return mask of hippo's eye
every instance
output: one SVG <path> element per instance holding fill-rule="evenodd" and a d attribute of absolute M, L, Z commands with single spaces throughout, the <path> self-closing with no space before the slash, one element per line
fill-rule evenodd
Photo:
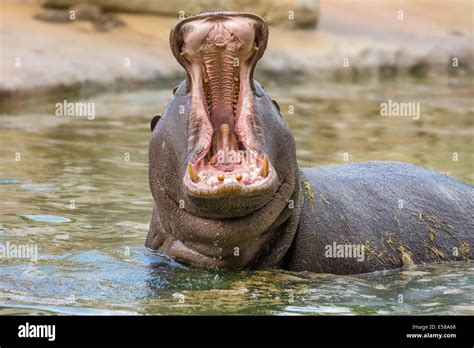
<path fill-rule="evenodd" d="M 151 131 L 153 131 L 157 123 L 160 119 L 162 115 L 160 114 L 156 115 L 152 118 L 152 119 L 150 123 L 150 127 Z"/>

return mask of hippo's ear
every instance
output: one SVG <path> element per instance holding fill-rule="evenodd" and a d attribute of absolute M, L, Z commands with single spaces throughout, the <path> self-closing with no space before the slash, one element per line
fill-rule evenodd
<path fill-rule="evenodd" d="M 280 107 L 276 100 L 272 99 L 272 101 L 275 106 L 278 110 L 278 112 L 282 112 L 280 111 Z"/>
<path fill-rule="evenodd" d="M 150 128 L 153 133 L 153 131 L 157 123 L 160 119 L 162 115 L 158 114 L 159 115 L 155 115 L 152 119 L 150 123 Z"/>
<path fill-rule="evenodd" d="M 277 101 L 273 99 L 272 100 L 271 98 L 272 102 L 278 111 L 278 114 L 281 115 L 279 116 L 283 118 L 282 114 L 281 113 L 280 107 Z"/>

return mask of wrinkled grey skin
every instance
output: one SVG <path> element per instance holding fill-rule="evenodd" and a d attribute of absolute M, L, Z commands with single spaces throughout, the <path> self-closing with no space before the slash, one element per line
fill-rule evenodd
<path fill-rule="evenodd" d="M 368 272 L 399 267 L 428 262 L 472 259 L 472 248 L 474 244 L 473 207 L 474 188 L 451 177 L 433 172 L 413 165 L 393 162 L 375 162 L 370 162 L 328 166 L 320 168 L 306 168 L 302 170 L 310 184 L 314 195 L 313 205 L 306 194 L 297 234 L 287 255 L 283 267 L 292 270 L 346 274 Z M 325 245 L 334 243 L 341 244 L 357 244 L 364 245 L 364 261 L 359 262 L 352 258 L 325 258 Z"/>
<path fill-rule="evenodd" d="M 187 114 L 179 115 L 178 105 L 190 105 L 184 81 L 155 127 L 150 145 L 150 187 L 156 202 L 146 246 L 174 257 L 178 260 L 196 267 L 216 269 L 250 269 L 270 267 L 279 267 L 290 270 L 345 274 L 360 273 L 406 266 L 417 263 L 472 259 L 474 240 L 473 226 L 474 190 L 471 186 L 450 177 L 408 164 L 389 162 L 372 162 L 297 169 L 294 139 L 271 99 L 256 81 L 256 100 L 265 131 L 267 150 L 280 178 L 286 178 L 282 186 L 263 208 L 240 218 L 218 219 L 199 216 L 199 208 L 186 201 L 181 182 L 186 166 Z M 364 245 L 364 260 L 359 262 L 357 257 L 326 257 L 326 245 L 339 244 Z M 224 250 L 230 250 L 226 257 L 215 245 L 215 241 Z M 241 249 L 237 257 L 233 252 L 235 247 Z M 184 208 L 179 207 L 180 200 L 184 200 Z"/>
<path fill-rule="evenodd" d="M 264 132 L 262 147 L 276 170 L 278 181 L 274 191 L 252 197 L 235 195 L 199 200 L 191 199 L 182 184 L 189 158 L 187 146 L 191 99 L 186 81 L 179 85 L 161 118 L 152 121 L 153 133 L 149 150 L 149 170 L 150 188 L 156 204 L 146 242 L 147 247 L 191 266 L 209 269 L 230 270 L 278 267 L 290 270 L 347 274 L 410 266 L 417 263 L 472 259 L 473 234 L 474 188 L 450 177 L 407 164 L 387 162 L 357 163 L 299 170 L 297 166 L 294 140 L 276 105 L 257 82 L 253 83 L 257 119 Z M 352 245 L 364 251 L 361 255 L 329 255 L 328 250 L 335 242 L 337 246 Z M 180 112 L 180 106 L 184 106 L 184 112 Z"/>

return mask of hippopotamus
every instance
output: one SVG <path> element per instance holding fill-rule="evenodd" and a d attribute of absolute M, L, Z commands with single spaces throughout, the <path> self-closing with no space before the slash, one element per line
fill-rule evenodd
<path fill-rule="evenodd" d="M 472 259 L 473 233 L 473 187 L 456 179 L 409 164 L 379 161 L 312 168 L 298 168 L 294 139 L 279 110 L 279 106 L 253 77 L 255 66 L 264 53 L 269 33 L 267 25 L 261 17 L 252 13 L 212 12 L 185 18 L 175 26 L 170 35 L 171 50 L 186 72 L 186 79 L 175 88 L 173 97 L 162 114 L 151 121 L 152 135 L 149 147 L 149 182 L 155 204 L 145 245 L 157 253 L 167 255 L 188 266 L 212 270 L 245 270 L 271 268 L 322 273 L 351 274 L 411 266 L 415 264 Z"/>

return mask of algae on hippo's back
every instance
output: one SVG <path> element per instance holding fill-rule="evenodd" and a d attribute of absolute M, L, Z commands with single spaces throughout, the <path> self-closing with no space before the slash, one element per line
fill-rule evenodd
<path fill-rule="evenodd" d="M 315 203 L 315 199 L 314 194 L 312 190 L 311 185 L 309 181 L 303 181 L 305 190 L 305 194 L 308 198 L 310 202 L 312 208 L 314 208 Z M 322 195 L 321 196 L 322 198 Z"/>

